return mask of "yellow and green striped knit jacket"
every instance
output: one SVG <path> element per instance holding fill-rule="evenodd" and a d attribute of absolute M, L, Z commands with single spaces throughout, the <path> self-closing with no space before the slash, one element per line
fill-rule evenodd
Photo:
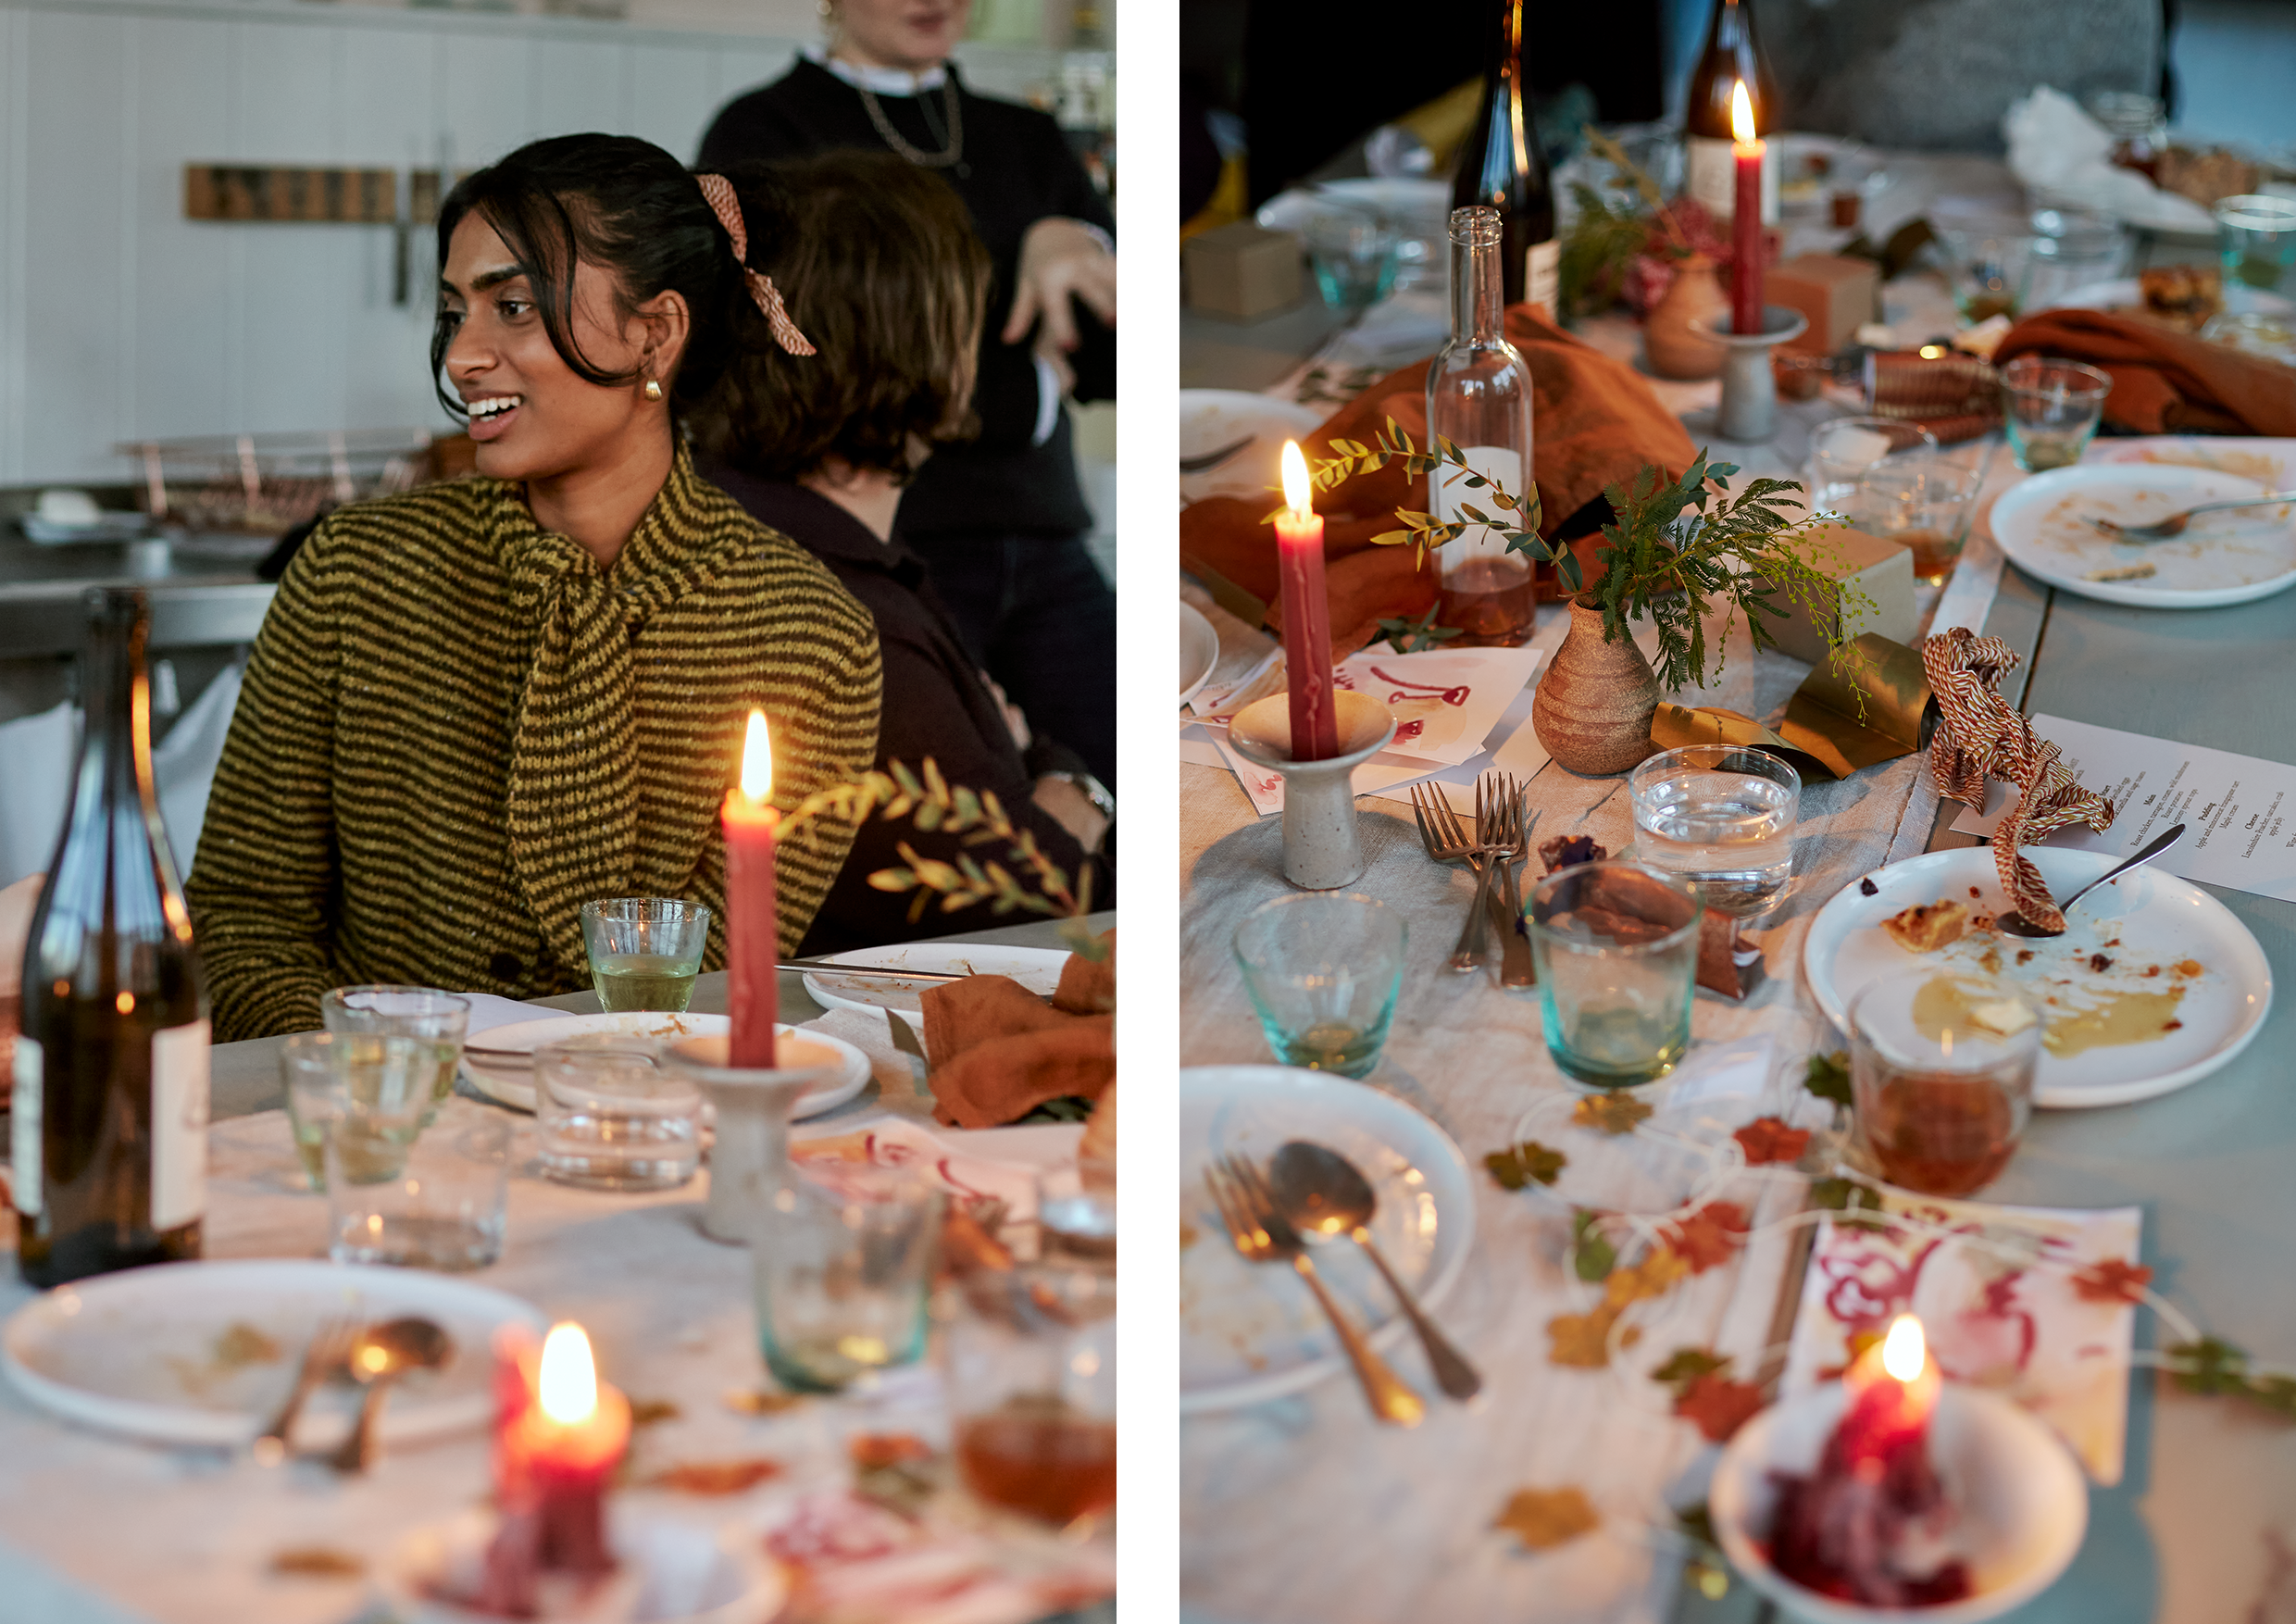
<path fill-rule="evenodd" d="M 293 561 L 259 636 L 214 787 L 187 892 L 220 1042 L 318 1026 L 320 994 L 340 984 L 402 982 L 521 997 L 563 993 L 588 984 L 578 910 L 586 899 L 630 895 L 688 897 L 712 908 L 706 968 L 724 961 L 724 849 L 718 818 L 752 705 L 764 709 L 772 731 L 774 802 L 783 807 L 873 763 L 881 681 L 878 640 L 869 615 L 817 560 L 696 476 L 682 448 L 669 478 L 612 567 L 603 571 L 577 543 L 538 528 L 518 487 L 480 477 L 348 506 L 325 520 Z M 853 832 L 831 822 L 778 853 L 778 930 L 782 953 L 792 952 L 844 859 Z"/>

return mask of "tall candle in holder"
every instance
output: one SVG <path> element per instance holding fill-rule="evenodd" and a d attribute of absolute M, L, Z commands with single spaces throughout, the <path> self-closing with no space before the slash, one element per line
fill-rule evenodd
<path fill-rule="evenodd" d="M 1731 120 L 1734 141 L 1731 150 L 1735 167 L 1735 207 L 1731 224 L 1735 269 L 1732 302 L 1734 331 L 1744 336 L 1760 333 L 1764 324 L 1761 197 L 1766 144 L 1758 137 L 1746 85 L 1741 79 L 1732 94 Z"/>
<path fill-rule="evenodd" d="M 730 1065 L 736 1068 L 771 1069 L 776 1064 L 776 1023 L 778 1016 L 778 940 L 774 866 L 779 814 L 770 804 L 771 765 L 769 738 L 763 711 L 753 709 L 749 716 L 739 783 L 726 796 L 721 815 L 726 852 L 726 918 L 730 1027 Z"/>
<path fill-rule="evenodd" d="M 1287 440 L 1282 454 L 1282 477 L 1288 510 L 1276 517 L 1285 657 L 1290 697 L 1291 755 L 1295 760 L 1324 760 L 1339 755 L 1335 693 L 1324 562 L 1324 520 L 1311 509 L 1311 481 L 1298 443 Z"/>

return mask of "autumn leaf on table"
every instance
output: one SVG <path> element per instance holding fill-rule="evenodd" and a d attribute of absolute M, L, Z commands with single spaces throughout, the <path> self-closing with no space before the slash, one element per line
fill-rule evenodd
<path fill-rule="evenodd" d="M 784 1468 L 779 1461 L 761 1456 L 740 1459 L 678 1463 L 639 1480 L 638 1487 L 655 1488 L 700 1496 L 724 1496 L 742 1493 L 760 1482 L 780 1475 Z"/>
<path fill-rule="evenodd" d="M 1601 1516 L 1580 1490 L 1572 1486 L 1551 1490 L 1519 1490 L 1511 1496 L 1492 1525 L 1494 1529 L 1514 1532 L 1527 1549 L 1540 1552 L 1558 1546 L 1594 1530 L 1601 1525 Z"/>
<path fill-rule="evenodd" d="M 850 1434 L 847 1443 L 849 1457 L 857 1468 L 868 1468 L 931 1460 L 935 1451 L 920 1437 L 912 1433 L 870 1433 Z"/>
<path fill-rule="evenodd" d="M 1738 1204 L 1713 1201 L 1663 1231 L 1667 1249 L 1683 1259 L 1693 1275 L 1729 1261 L 1742 1243 L 1749 1219 Z"/>
<path fill-rule="evenodd" d="M 1651 1380 L 1673 1389 L 1677 1398 L 1680 1398 L 1693 1381 L 1702 1377 L 1712 1374 L 1727 1375 L 1732 1363 L 1731 1357 L 1696 1347 L 1681 1347 L 1651 1372 Z"/>
<path fill-rule="evenodd" d="M 1590 1209 L 1578 1207 L 1573 1214 L 1574 1270 L 1579 1280 L 1591 1283 L 1603 1280 L 1616 1266 L 1616 1248 L 1599 1228 L 1599 1215 Z"/>
<path fill-rule="evenodd" d="M 1812 1137 L 1811 1131 L 1792 1128 L 1779 1118 L 1765 1116 L 1736 1131 L 1733 1135 L 1750 1166 L 1796 1162 L 1800 1158 Z"/>
<path fill-rule="evenodd" d="M 268 1564 L 269 1570 L 277 1575 L 319 1579 L 350 1579 L 363 1575 L 367 1567 L 366 1559 L 356 1555 L 321 1546 L 285 1548 L 274 1554 Z"/>
<path fill-rule="evenodd" d="M 1724 1443 L 1765 1406 L 1759 1388 L 1752 1383 L 1734 1381 L 1717 1370 L 1691 1378 L 1675 1402 L 1674 1414 L 1693 1421 L 1709 1442 Z"/>
<path fill-rule="evenodd" d="M 1616 1136 L 1630 1133 L 1638 1124 L 1653 1114 L 1653 1106 L 1623 1092 L 1581 1096 L 1574 1109 L 1570 1119 L 1573 1125 L 1592 1129 Z"/>
<path fill-rule="evenodd" d="M 632 1428 L 643 1428 L 680 1418 L 683 1412 L 674 1401 L 639 1399 L 630 1402 L 631 1422 Z"/>
<path fill-rule="evenodd" d="M 1609 1355 L 1608 1340 L 1612 1329 L 1623 1310 L 1623 1305 L 1606 1302 L 1589 1314 L 1557 1316 L 1549 1320 L 1547 1329 L 1551 1341 L 1550 1364 L 1573 1368 L 1602 1368 L 1607 1365 Z M 1628 1328 L 1622 1338 L 1622 1345 L 1629 1345 L 1640 1337 L 1635 1328 Z"/>
<path fill-rule="evenodd" d="M 1880 1195 L 1869 1187 L 1845 1177 L 1813 1181 L 1808 1191 L 1813 1207 L 1829 1210 L 1839 1215 L 1832 1220 L 1837 1226 L 1855 1230 L 1878 1230 L 1886 1227 L 1886 1220 L 1878 1215 L 1883 1210 Z"/>
<path fill-rule="evenodd" d="M 1527 1141 L 1504 1150 L 1485 1155 L 1484 1163 L 1495 1181 L 1506 1191 L 1519 1191 L 1531 1181 L 1551 1186 L 1568 1161 L 1566 1155 L 1534 1141 Z"/>
<path fill-rule="evenodd" d="M 1818 1097 L 1845 1107 L 1853 1105 L 1847 1052 L 1837 1052 L 1812 1056 L 1808 1059 L 1803 1085 L 1807 1092 Z"/>
<path fill-rule="evenodd" d="M 1691 1271 L 1686 1259 L 1667 1247 L 1660 1246 L 1648 1251 L 1636 1264 L 1614 1269 L 1605 1281 L 1606 1303 L 1620 1310 L 1630 1303 L 1661 1296 Z"/>
<path fill-rule="evenodd" d="M 2105 1258 L 2071 1276 L 2071 1282 L 2078 1295 L 2084 1301 L 2137 1304 L 2152 1277 L 2152 1269 L 2118 1258 Z"/>

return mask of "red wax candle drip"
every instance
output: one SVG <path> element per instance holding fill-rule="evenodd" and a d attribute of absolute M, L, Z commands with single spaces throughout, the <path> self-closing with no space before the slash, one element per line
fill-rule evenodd
<path fill-rule="evenodd" d="M 1308 506 L 1306 468 L 1295 443 L 1287 443 L 1284 454 L 1288 510 L 1276 518 L 1284 644 L 1290 705 L 1291 753 L 1294 760 L 1325 760 L 1339 754 L 1329 606 L 1325 584 L 1324 520 Z"/>

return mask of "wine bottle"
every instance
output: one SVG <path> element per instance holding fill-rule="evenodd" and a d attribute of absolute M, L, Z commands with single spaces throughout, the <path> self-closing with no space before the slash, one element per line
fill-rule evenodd
<path fill-rule="evenodd" d="M 1685 192 L 1705 206 L 1720 228 L 1727 229 L 1735 213 L 1735 173 L 1732 148 L 1731 103 L 1736 84 L 1745 82 L 1757 136 L 1774 134 L 1778 99 L 1755 38 L 1750 0 L 1717 0 L 1705 47 L 1691 77 L 1685 119 Z M 1778 220 L 1778 145 L 1774 140 L 1766 144 L 1762 174 L 1762 219 L 1766 225 Z"/>
<path fill-rule="evenodd" d="M 1524 0 L 1497 0 L 1497 29 L 1477 118 L 1462 146 L 1452 195 L 1454 209 L 1481 206 L 1500 211 L 1505 236 L 1501 260 L 1504 303 L 1535 303 L 1552 318 L 1555 311 L 1559 266 L 1554 194 L 1545 157 L 1528 116 L 1522 56 Z"/>
<path fill-rule="evenodd" d="M 1427 386 L 1428 431 L 1459 446 L 1470 468 L 1522 500 L 1529 497 L 1533 429 L 1529 370 L 1504 334 L 1502 295 L 1505 231 L 1497 210 L 1475 206 L 1453 211 L 1450 227 L 1452 337 L 1429 366 Z M 1535 596 L 1532 559 L 1508 548 L 1507 539 L 1490 525 L 1471 523 L 1463 533 L 1441 545 L 1434 555 L 1439 574 L 1438 622 L 1464 633 L 1445 646 L 1517 646 L 1532 634 Z M 1429 474 L 1430 508 L 1439 520 L 1451 521 L 1465 505 L 1494 517 L 1502 516 L 1486 491 L 1468 486 L 1457 468 L 1445 464 Z"/>
<path fill-rule="evenodd" d="M 190 921 L 158 806 L 151 764 L 145 645 L 149 612 L 138 593 L 98 590 L 87 593 L 88 630 L 81 667 L 85 724 L 62 837 L 35 907 L 25 958 L 12 1107 L 12 1183 L 22 1278 L 42 1288 L 107 1271 L 199 1255 L 205 1202 L 210 1022 Z"/>

